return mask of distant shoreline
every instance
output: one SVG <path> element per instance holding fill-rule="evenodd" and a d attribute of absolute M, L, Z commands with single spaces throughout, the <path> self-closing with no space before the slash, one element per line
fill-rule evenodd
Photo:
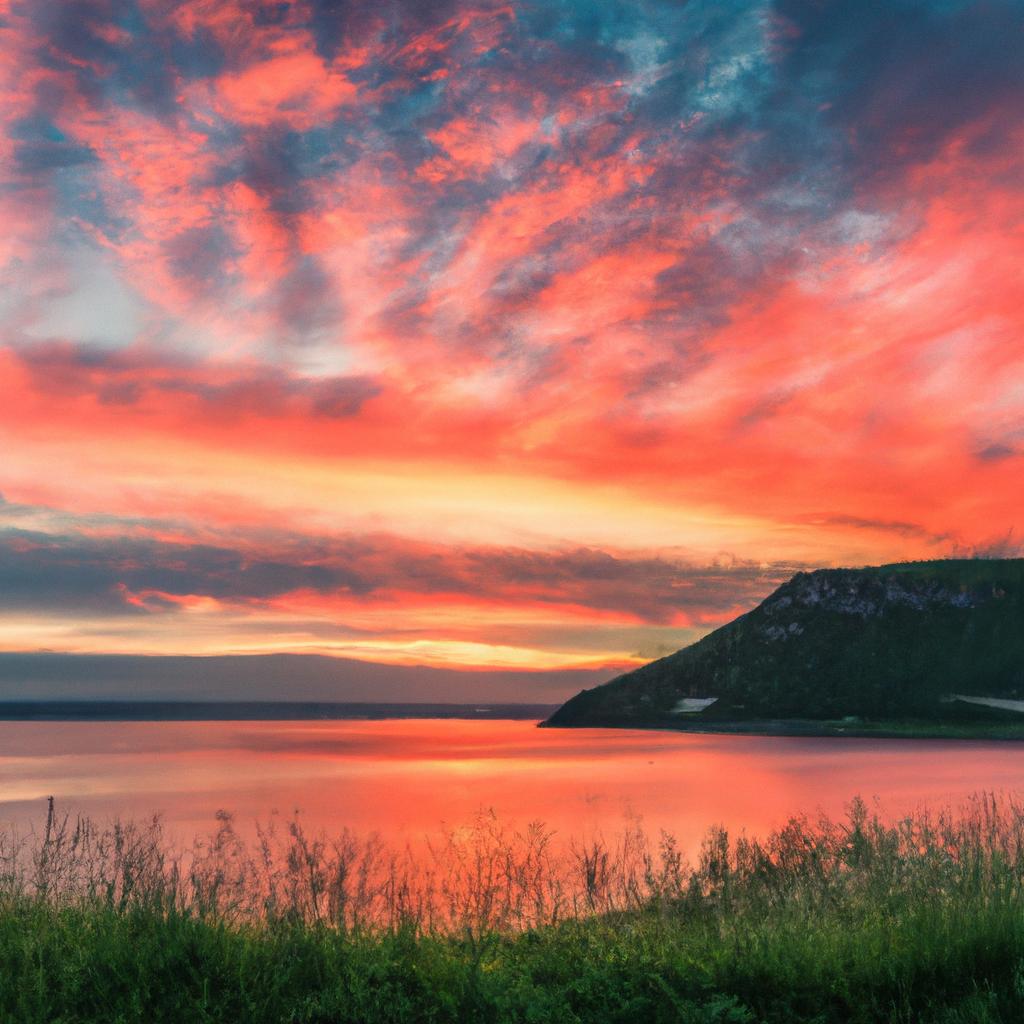
<path fill-rule="evenodd" d="M 429 703 L 253 701 L 0 701 L 0 721 L 73 722 L 116 722 L 289 721 L 496 720 L 535 721 L 540 728 L 567 729 L 575 728 L 662 731 L 701 734 L 836 738 L 1024 740 L 1024 722 L 950 722 L 888 720 L 852 722 L 804 719 L 783 719 L 702 721 L 590 722 L 579 725 L 553 725 L 547 720 L 559 707 L 554 704 L 478 703 Z"/>
<path fill-rule="evenodd" d="M 882 720 L 875 722 L 864 721 L 855 723 L 827 720 L 797 719 L 773 719 L 769 720 L 682 722 L 661 721 L 653 722 L 587 722 L 576 725 L 553 724 L 547 721 L 539 723 L 540 728 L 563 729 L 587 728 L 596 729 L 627 729 L 707 734 L 823 738 L 934 739 L 963 739 L 1013 741 L 1024 741 L 1024 723 L 989 722 L 940 722 L 921 720 Z"/>
<path fill-rule="evenodd" d="M 0 701 L 0 721 L 96 722 L 101 721 L 224 721 L 393 720 L 397 719 L 532 720 L 546 719 L 557 709 L 557 704 L 479 703 L 475 704 L 435 703 L 307 702 L 285 701 Z"/>

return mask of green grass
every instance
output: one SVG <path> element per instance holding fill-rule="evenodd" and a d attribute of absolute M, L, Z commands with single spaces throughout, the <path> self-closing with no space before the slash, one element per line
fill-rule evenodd
<path fill-rule="evenodd" d="M 109 861 L 87 855 L 94 886 L 51 828 L 39 841 L 18 847 L 27 865 L 21 873 L 9 858 L 0 897 L 0 1020 L 14 1022 L 361 1022 L 695 1022 L 933 1022 L 937 1024 L 1007 1024 L 1024 1020 L 1024 811 L 1008 801 L 978 800 L 960 814 L 919 815 L 888 826 L 856 802 L 845 822 L 796 820 L 761 842 L 710 832 L 695 866 L 685 867 L 674 846 L 580 847 L 560 863 L 568 890 L 584 897 L 570 913 L 568 903 L 534 927 L 496 923 L 490 911 L 457 925 L 429 926 L 412 912 L 355 923 L 349 913 L 320 914 L 299 881 L 334 855 L 301 837 L 309 858 L 294 858 L 281 869 L 294 885 L 292 903 L 265 903 L 262 914 L 215 897 L 159 855 L 160 874 L 143 871 L 153 831 L 122 829 L 120 849 L 105 846 Z M 231 851 L 221 847 L 223 880 L 229 893 Z M 469 877 L 460 874 L 468 898 L 480 898 Z"/>

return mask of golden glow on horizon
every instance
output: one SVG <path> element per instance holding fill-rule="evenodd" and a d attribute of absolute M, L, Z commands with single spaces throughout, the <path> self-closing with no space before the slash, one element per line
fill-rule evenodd
<path fill-rule="evenodd" d="M 82 513 L 182 517 L 201 509 L 209 528 L 229 529 L 242 523 L 257 527 L 295 521 L 306 531 L 376 531 L 465 543 L 546 545 L 565 544 L 569 533 L 573 544 L 680 551 L 711 560 L 721 555 L 758 559 L 768 550 L 777 559 L 858 563 L 881 557 L 893 547 L 890 537 L 869 538 L 853 525 L 811 519 L 803 522 L 768 519 L 682 499 L 659 498 L 658 491 L 674 490 L 674 481 L 645 490 L 591 481 L 571 481 L 495 472 L 456 463 L 399 463 L 369 465 L 350 459 L 305 460 L 300 457 L 221 452 L 162 437 L 140 452 L 123 452 L 106 440 L 73 442 L 81 478 L 39 481 L 38 466 L 54 464 L 68 449 L 67 439 L 21 444 L 7 471 L 7 499 L 75 508 Z M 928 547 L 922 543 L 909 557 L 927 556 Z"/>

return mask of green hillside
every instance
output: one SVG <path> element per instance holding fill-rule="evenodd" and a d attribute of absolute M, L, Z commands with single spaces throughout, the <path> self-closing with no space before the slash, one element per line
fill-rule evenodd
<path fill-rule="evenodd" d="M 842 719 L 951 721 L 1013 719 L 1024 723 L 1024 713 L 949 699 L 953 695 L 1024 701 L 1024 559 L 1000 560 L 974 559 L 907 563 L 860 569 L 841 569 L 799 573 L 755 608 L 690 646 L 572 698 L 547 721 L 551 726 L 656 725 L 692 726 L 697 722 L 736 722 L 771 719 L 830 720 Z M 679 711 L 686 698 L 716 701 L 702 711 Z"/>

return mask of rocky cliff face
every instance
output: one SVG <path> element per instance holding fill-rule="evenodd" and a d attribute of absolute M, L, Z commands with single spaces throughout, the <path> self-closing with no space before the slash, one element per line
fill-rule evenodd
<path fill-rule="evenodd" d="M 1006 592 L 997 587 L 959 585 L 955 587 L 939 580 L 906 573 L 880 575 L 874 570 L 825 570 L 811 573 L 800 573 L 765 600 L 760 607 L 767 621 L 760 625 L 761 635 L 768 641 L 794 639 L 804 634 L 803 619 L 807 610 L 816 610 L 868 620 L 882 617 L 896 609 L 911 609 L 921 612 L 943 608 L 972 609 Z"/>
<path fill-rule="evenodd" d="M 952 692 L 1013 699 L 1024 697 L 1024 560 L 958 560 L 800 573 L 769 596 L 761 605 L 691 646 L 573 698 L 550 719 L 551 725 L 662 724 L 677 721 L 679 702 L 689 698 L 718 698 L 700 715 L 709 718 L 832 718 L 850 715 L 884 717 L 941 717 L 952 713 L 942 698 Z"/>

